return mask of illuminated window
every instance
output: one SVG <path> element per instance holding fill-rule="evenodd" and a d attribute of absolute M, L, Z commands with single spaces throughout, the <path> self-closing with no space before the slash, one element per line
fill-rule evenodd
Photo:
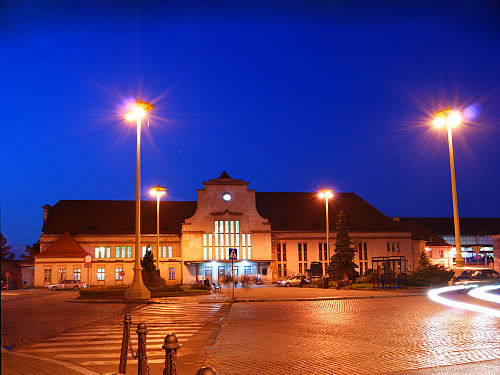
<path fill-rule="evenodd" d="M 73 271 L 73 279 L 76 280 L 80 281 L 81 279 L 81 269 L 79 268 L 74 268 Z"/>
<path fill-rule="evenodd" d="M 122 258 L 125 258 L 126 256 L 126 247 L 124 246 L 121 247 L 122 253 Z"/>
<path fill-rule="evenodd" d="M 166 258 L 166 246 L 162 246 L 161 251 L 163 259 L 164 258 Z"/>
<path fill-rule="evenodd" d="M 131 256 L 132 251 L 131 250 L 131 246 L 128 246 L 127 249 L 127 257 L 130 258 Z"/>
<path fill-rule="evenodd" d="M 175 280 L 175 267 L 169 267 L 168 272 L 168 276 L 169 280 Z"/>
<path fill-rule="evenodd" d="M 247 259 L 252 259 L 251 246 L 251 234 L 247 234 Z"/>
<path fill-rule="evenodd" d="M 121 268 L 123 267 L 119 267 L 115 268 L 115 278 L 118 282 L 119 281 L 123 280 L 123 278 L 120 273 L 121 273 L 123 269 Z"/>
<path fill-rule="evenodd" d="M 95 247 L 95 258 L 104 258 L 105 256 L 105 247 Z"/>
<path fill-rule="evenodd" d="M 51 282 L 51 269 L 44 269 L 44 282 Z"/>
<path fill-rule="evenodd" d="M 207 235 L 205 232 L 203 235 L 203 259 L 206 260 L 208 259 L 207 254 Z"/>
<path fill-rule="evenodd" d="M 213 258 L 213 234 L 211 233 L 209 234 L 208 235 L 208 256 L 211 261 Z"/>
<path fill-rule="evenodd" d="M 104 281 L 105 279 L 105 268 L 98 268 L 97 273 L 97 280 L 100 281 Z"/>
<path fill-rule="evenodd" d="M 143 259 L 146 253 L 147 248 L 146 246 L 142 246 L 142 257 Z"/>
<path fill-rule="evenodd" d="M 59 281 L 63 281 L 66 280 L 66 268 L 59 268 Z"/>
<path fill-rule="evenodd" d="M 106 247 L 106 258 L 110 258 L 111 256 L 111 254 L 110 247 Z"/>
<path fill-rule="evenodd" d="M 115 257 L 118 258 L 119 258 L 121 253 L 120 251 L 120 247 L 118 246 L 116 246 L 116 253 Z"/>

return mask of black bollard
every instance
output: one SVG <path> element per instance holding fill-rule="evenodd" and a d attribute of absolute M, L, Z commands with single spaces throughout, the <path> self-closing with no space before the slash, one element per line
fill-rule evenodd
<path fill-rule="evenodd" d="M 147 366 L 146 343 L 146 335 L 148 331 L 146 322 L 141 322 L 137 324 L 137 329 L 136 331 L 138 335 L 138 349 L 137 353 L 138 363 L 138 375 L 147 375 Z"/>
<path fill-rule="evenodd" d="M 127 359 L 127 352 L 130 340 L 130 335 L 131 317 L 129 314 L 125 314 L 123 321 L 124 325 L 123 330 L 123 335 L 122 342 L 120 359 L 119 368 L 118 372 L 124 374 L 126 373 Z"/>
<path fill-rule="evenodd" d="M 165 351 L 165 367 L 162 375 L 176 375 L 176 356 L 177 350 L 180 346 L 177 338 L 175 334 L 167 334 L 164 339 L 164 344 L 162 347 Z"/>

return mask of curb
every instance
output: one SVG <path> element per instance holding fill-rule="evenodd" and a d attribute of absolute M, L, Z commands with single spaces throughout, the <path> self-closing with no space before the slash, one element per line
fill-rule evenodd
<path fill-rule="evenodd" d="M 119 300 L 89 299 L 71 299 L 64 302 L 73 303 L 105 303 L 126 304 L 135 305 L 139 304 L 143 305 L 154 304 L 169 304 L 173 301 L 163 301 L 141 300 Z M 228 302 L 228 298 L 223 300 L 215 301 L 197 301 L 197 303 L 224 303 Z"/>
<path fill-rule="evenodd" d="M 253 302 L 278 302 L 301 301 L 315 301 L 338 300 L 349 300 L 364 299 L 387 298 L 408 297 L 419 296 L 423 296 L 428 294 L 426 293 L 414 293 L 410 294 L 398 295 L 364 296 L 353 296 L 323 297 L 301 298 L 284 298 L 262 299 L 241 299 L 229 300 L 234 303 Z"/>

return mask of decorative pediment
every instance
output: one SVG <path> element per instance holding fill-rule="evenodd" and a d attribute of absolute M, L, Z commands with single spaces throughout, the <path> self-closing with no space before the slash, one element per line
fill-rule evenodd
<path fill-rule="evenodd" d="M 211 212 L 211 215 L 214 216 L 222 216 L 228 214 L 234 216 L 241 216 L 244 214 L 240 212 L 233 212 L 227 209 L 225 211 L 221 212 Z"/>

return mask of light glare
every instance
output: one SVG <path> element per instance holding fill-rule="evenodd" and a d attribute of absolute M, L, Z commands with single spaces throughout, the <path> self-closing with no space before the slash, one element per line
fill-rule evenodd
<path fill-rule="evenodd" d="M 472 296 L 472 297 L 500 304 L 500 296 L 488 292 L 493 290 L 500 289 L 500 285 L 488 285 L 490 286 L 479 287 L 472 290 L 468 292 L 468 295 Z"/>
<path fill-rule="evenodd" d="M 453 127 L 455 127 L 461 123 L 462 119 L 462 115 L 461 115 L 460 111 L 454 110 L 448 114 L 447 122 L 448 126 Z"/>
<path fill-rule="evenodd" d="M 497 317 L 500 317 L 500 310 L 498 310 L 468 303 L 455 301 L 440 296 L 440 294 L 456 291 L 460 290 L 474 288 L 478 285 L 457 285 L 455 286 L 446 287 L 430 290 L 428 293 L 428 297 L 435 302 L 451 307 L 458 308 L 478 312 Z"/>

